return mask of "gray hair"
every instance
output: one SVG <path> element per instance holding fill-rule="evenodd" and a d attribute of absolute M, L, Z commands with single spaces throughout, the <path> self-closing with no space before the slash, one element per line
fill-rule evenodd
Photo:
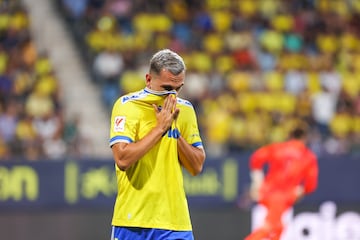
<path fill-rule="evenodd" d="M 153 55 L 150 61 L 150 72 L 154 72 L 157 74 L 159 74 L 161 70 L 165 69 L 171 72 L 172 74 L 177 75 L 186 70 L 185 64 L 181 56 L 180 56 L 176 53 L 168 49 L 164 49 L 159 51 Z"/>

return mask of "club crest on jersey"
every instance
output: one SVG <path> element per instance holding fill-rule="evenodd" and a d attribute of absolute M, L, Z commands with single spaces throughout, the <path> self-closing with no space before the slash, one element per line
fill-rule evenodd
<path fill-rule="evenodd" d="M 114 132 L 123 132 L 125 129 L 125 123 L 126 117 L 124 116 L 116 116 L 114 120 Z"/>

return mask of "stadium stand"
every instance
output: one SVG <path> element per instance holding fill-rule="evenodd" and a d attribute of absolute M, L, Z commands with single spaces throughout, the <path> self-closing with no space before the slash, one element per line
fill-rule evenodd
<path fill-rule="evenodd" d="M 359 119 L 360 53 L 360 1 L 303 0 L 299 1 L 266 0 L 252 1 L 248 0 L 202 1 L 183 0 L 150 2 L 141 0 L 72 1 L 58 0 L 57 2 L 82 51 L 83 56 L 96 84 L 101 85 L 104 104 L 109 108 L 119 95 L 143 87 L 142 80 L 146 65 L 143 61 L 148 58 L 156 49 L 170 48 L 178 52 L 183 56 L 188 67 L 187 80 L 182 96 L 192 101 L 200 115 L 199 120 L 209 154 L 215 156 L 234 150 L 238 151 L 252 149 L 266 143 L 284 140 L 292 126 L 301 122 L 308 124 L 312 129 L 311 146 L 318 154 L 324 153 L 339 154 L 351 151 L 359 151 L 360 143 Z"/>
<path fill-rule="evenodd" d="M 188 67 L 187 82 L 181 94 L 191 100 L 199 113 L 199 121 L 210 155 L 216 156 L 234 150 L 249 150 L 266 143 L 284 140 L 289 129 L 300 121 L 308 124 L 312 129 L 311 146 L 318 154 L 325 153 L 337 154 L 360 151 L 360 94 L 359 1 L 343 1 L 313 0 L 293 1 L 271 0 L 245 1 L 226 0 L 220 3 L 210 0 L 201 3 L 189 0 L 163 1 L 159 0 L 155 2 L 120 0 L 82 0 L 76 1 L 58 0 L 54 2 L 65 19 L 95 85 L 100 87 L 105 108 L 109 109 L 119 95 L 143 87 L 146 60 L 158 48 L 170 48 L 180 53 L 184 58 Z M 105 117 L 96 121 L 92 119 L 87 127 L 83 124 L 71 124 L 65 116 L 63 91 L 59 79 L 73 79 L 63 74 L 71 67 L 64 64 L 61 71 L 55 69 L 47 49 L 40 49 L 33 38 L 42 39 L 42 34 L 31 35 L 27 6 L 18 1 L 1 1 L 0 29 L 1 33 L 0 62 L 1 114 L 0 118 L 1 138 L 1 158 L 18 158 L 24 156 L 31 159 L 46 158 L 59 158 L 66 155 L 71 142 L 66 133 L 79 131 L 79 125 L 97 141 L 94 145 L 100 145 L 107 140 L 94 129 L 106 132 L 106 127 L 92 127 L 106 120 L 107 111 L 102 112 L 100 107 L 87 108 L 74 104 L 65 104 L 75 109 L 89 109 L 81 118 L 90 119 L 97 115 Z M 45 131 L 53 131 L 52 141 L 44 141 L 52 134 Z M 80 121 L 73 109 L 74 122 Z M 54 147 L 51 154 L 45 151 Z M 73 83 L 68 80 L 65 87 Z M 93 114 L 97 110 L 102 114 Z M 74 96 L 77 88 L 73 88 Z M 96 106 L 96 101 L 90 104 Z"/>
<path fill-rule="evenodd" d="M 108 115 L 101 102 L 98 87 L 93 84 L 89 81 L 89 75 L 79 54 L 78 48 L 72 39 L 67 27 L 52 2 L 44 0 L 24 0 L 29 10 L 32 22 L 32 32 L 38 46 L 49 50 L 49 55 L 58 75 L 59 82 L 62 88 L 65 119 L 79 122 L 78 126 L 81 137 L 81 156 L 89 158 L 101 158 L 108 159 L 111 154 L 108 145 L 108 134 L 109 124 Z"/>
<path fill-rule="evenodd" d="M 48 3 L 37 6 L 28 1 L 9 0 L 0 2 L 0 119 L 0 159 L 28 160 L 82 158 L 93 155 L 101 158 L 101 154 L 94 154 L 96 148 L 91 149 L 91 144 L 97 141 L 91 142 L 84 133 L 86 129 L 81 113 L 82 109 L 89 109 L 101 113 L 91 101 L 85 102 L 94 106 L 90 108 L 78 107 L 78 101 L 69 95 L 80 96 L 86 101 L 86 96 L 98 101 L 88 89 L 78 84 L 80 77 L 68 73 L 79 71 L 73 63 L 75 54 L 66 56 L 66 38 L 60 36 L 60 28 L 55 27 L 53 16 L 45 7 L 53 5 Z M 93 132 L 97 133 L 96 129 L 105 132 L 107 127 L 97 128 L 94 116 L 91 123 L 94 127 Z M 107 144 L 107 137 L 101 138 L 97 135 L 98 139 L 102 141 L 103 148 L 108 152 Z M 58 40 L 53 42 L 52 47 L 46 42 L 50 35 Z M 51 15 L 45 17 L 38 11 L 44 9 Z M 37 11 L 34 18 L 33 11 L 35 7 Z M 46 27 L 51 28 L 52 32 L 47 31 Z M 64 87 L 64 78 L 68 82 Z M 86 95 L 79 93 L 86 90 Z M 39 20 L 43 23 L 39 27 Z M 70 58 L 64 60 L 64 56 Z M 106 122 L 102 124 L 107 126 Z"/>
<path fill-rule="evenodd" d="M 29 28 L 29 18 L 27 10 L 20 1 L 2 1 L 0 18 L 1 26 L 0 32 L 1 37 L 0 44 L 1 51 L 0 102 L 0 159 L 21 159 L 36 160 L 44 158 L 54 159 L 63 156 L 67 151 L 68 138 L 64 134 L 68 124 L 64 121 L 61 94 L 56 74 L 46 52 L 38 52 L 33 41 Z M 47 147 L 50 143 L 52 152 L 49 152 L 50 148 Z"/>

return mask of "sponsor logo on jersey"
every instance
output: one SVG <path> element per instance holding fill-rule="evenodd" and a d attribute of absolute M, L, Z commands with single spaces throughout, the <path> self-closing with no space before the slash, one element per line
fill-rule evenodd
<path fill-rule="evenodd" d="M 114 120 L 114 132 L 124 132 L 125 128 L 125 124 L 126 118 L 125 116 L 116 116 Z"/>

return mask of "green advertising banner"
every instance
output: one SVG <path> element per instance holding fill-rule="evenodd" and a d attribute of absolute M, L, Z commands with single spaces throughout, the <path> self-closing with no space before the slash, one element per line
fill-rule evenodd
<path fill-rule="evenodd" d="M 117 191 L 114 162 L 110 160 L 81 160 L 77 161 L 66 161 L 12 162 L 0 162 L 0 209 L 18 209 L 22 207 L 95 207 L 108 207 L 113 205 Z M 190 206 L 209 207 L 231 205 L 248 204 L 247 191 L 249 184 L 248 154 L 236 154 L 220 159 L 207 159 L 201 174 L 194 177 L 184 172 L 184 185 Z M 356 204 L 360 203 L 360 194 L 356 184 L 360 182 L 360 175 L 358 171 L 360 167 L 360 162 L 357 157 L 345 156 L 319 158 L 319 185 L 316 191 L 304 199 L 301 203 L 319 204 L 325 201 L 334 201 L 335 203 Z"/>
<path fill-rule="evenodd" d="M 0 168 L 0 208 L 25 207 L 29 206 L 36 207 L 91 206 L 108 206 L 113 204 L 117 191 L 115 171 L 115 167 L 113 161 L 66 161 L 52 162 L 42 161 L 40 162 L 21 162 L 15 163 L 9 162 L 1 163 Z M 190 201 L 196 202 L 204 204 L 204 199 L 206 204 L 216 204 L 233 203 L 238 196 L 238 163 L 233 159 L 230 158 L 223 161 L 212 161 L 199 176 L 194 177 L 184 172 L 184 186 Z"/>

